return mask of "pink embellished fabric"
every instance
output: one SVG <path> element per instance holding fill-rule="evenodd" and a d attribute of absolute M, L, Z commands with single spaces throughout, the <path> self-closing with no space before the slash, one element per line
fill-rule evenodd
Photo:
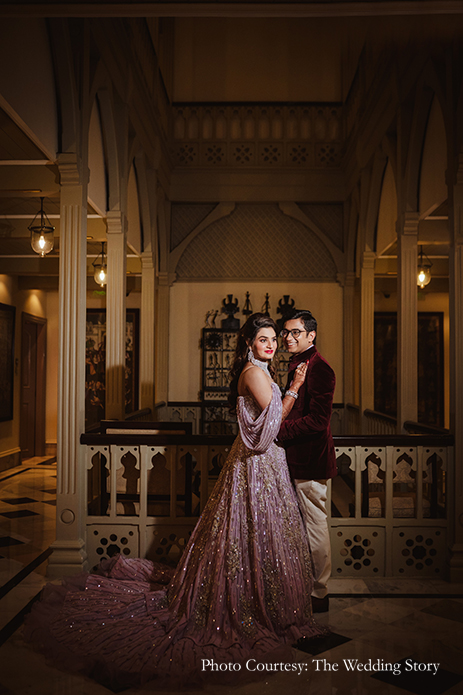
<path fill-rule="evenodd" d="M 239 397 L 237 407 L 240 430 L 207 504 L 193 532 L 177 569 L 173 571 L 148 560 L 115 557 L 100 566 L 99 574 L 80 575 L 61 586 L 48 585 L 40 602 L 35 605 L 25 627 L 25 636 L 66 668 L 87 673 L 107 685 L 120 687 L 152 681 L 163 687 L 207 683 L 213 676 L 202 660 L 242 665 L 241 676 L 246 670 L 246 662 L 251 658 L 259 662 L 292 661 L 291 645 L 303 636 L 312 637 L 324 633 L 313 621 L 311 613 L 312 574 L 310 553 L 283 451 L 273 443 L 281 422 L 281 399 L 278 387 L 274 383 L 272 401 L 262 413 L 252 397 Z M 226 682 L 231 675 L 230 671 L 216 674 L 219 681 Z"/>

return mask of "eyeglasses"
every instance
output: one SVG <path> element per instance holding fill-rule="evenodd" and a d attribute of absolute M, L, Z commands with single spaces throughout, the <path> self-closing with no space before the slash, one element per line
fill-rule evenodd
<path fill-rule="evenodd" d="M 301 333 L 305 332 L 307 333 L 310 331 L 298 329 L 297 328 L 290 331 L 286 329 L 281 330 L 280 335 L 284 340 L 290 333 L 294 337 L 292 338 L 298 339 Z"/>

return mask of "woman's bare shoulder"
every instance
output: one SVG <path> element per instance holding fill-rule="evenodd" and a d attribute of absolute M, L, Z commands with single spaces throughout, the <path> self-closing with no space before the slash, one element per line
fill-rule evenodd
<path fill-rule="evenodd" d="M 252 365 L 243 370 L 238 387 L 238 392 L 240 396 L 251 395 L 259 404 L 263 409 L 270 402 L 272 394 L 272 381 L 269 376 L 266 375 L 263 370 L 258 367 Z"/>

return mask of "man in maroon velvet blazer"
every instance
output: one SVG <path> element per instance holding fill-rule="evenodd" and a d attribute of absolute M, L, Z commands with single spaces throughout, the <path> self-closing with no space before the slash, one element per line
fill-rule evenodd
<path fill-rule="evenodd" d="M 311 312 L 301 310 L 294 313 L 285 323 L 281 334 L 286 348 L 292 355 L 289 365 L 287 393 L 296 368 L 303 361 L 309 362 L 305 382 L 300 388 L 294 406 L 286 420 L 282 422 L 278 437 L 286 451 L 288 465 L 295 485 L 300 509 L 307 529 L 314 565 L 314 588 L 312 594 L 312 604 L 314 612 L 328 611 L 329 605 L 327 582 L 331 573 L 331 550 L 326 508 L 327 492 L 327 480 L 336 475 L 336 459 L 330 423 L 335 385 L 335 373 L 315 347 L 317 323 Z"/>

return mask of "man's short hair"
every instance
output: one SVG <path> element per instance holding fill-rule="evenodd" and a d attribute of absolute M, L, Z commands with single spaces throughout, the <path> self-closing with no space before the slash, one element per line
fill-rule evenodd
<path fill-rule="evenodd" d="M 305 330 L 309 332 L 317 331 L 317 322 L 315 318 L 309 310 L 296 310 L 291 313 L 285 316 L 285 323 L 290 320 L 300 319 L 304 325 Z M 316 337 L 315 335 L 314 344 L 316 343 Z"/>

